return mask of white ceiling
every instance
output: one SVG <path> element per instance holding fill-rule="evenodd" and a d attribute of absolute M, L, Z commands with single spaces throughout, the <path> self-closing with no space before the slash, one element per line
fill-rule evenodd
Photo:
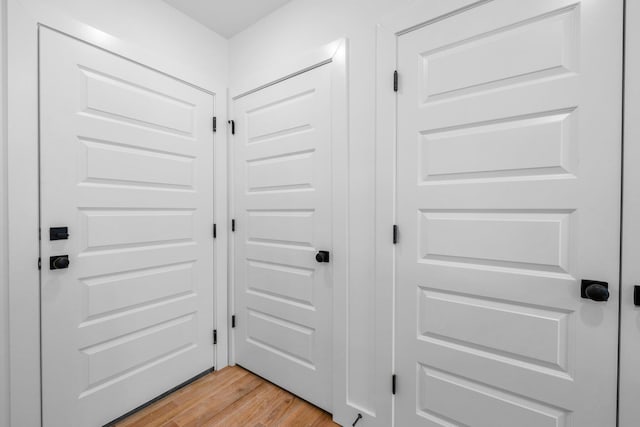
<path fill-rule="evenodd" d="M 291 0 L 163 0 L 167 3 L 208 27 L 224 37 L 229 38 L 248 27 L 263 17 L 290 1 Z"/>

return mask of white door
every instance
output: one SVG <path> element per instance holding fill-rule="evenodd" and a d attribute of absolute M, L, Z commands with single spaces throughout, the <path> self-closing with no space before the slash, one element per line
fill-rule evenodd
<path fill-rule="evenodd" d="M 177 80 L 48 29 L 41 29 L 40 42 L 42 286 L 42 346 L 44 427 L 99 427 L 213 366 L 213 255 L 212 232 L 213 208 L 213 162 L 213 97 Z M 69 227 L 67 239 L 51 240 L 50 227 Z M 68 255 L 69 268 L 51 269 L 50 258 Z M 64 268 L 64 259 L 55 264 Z"/>
<path fill-rule="evenodd" d="M 396 426 L 545 427 L 610 427 L 616 425 L 621 124 L 622 0 L 482 1 L 398 37 L 399 94 L 398 101 L 397 218 L 400 232 L 397 253 L 396 359 L 397 387 Z M 582 279 L 608 282 L 609 301 L 601 302 L 581 298 Z M 589 295 L 604 294 L 603 285 L 591 284 Z"/>
<path fill-rule="evenodd" d="M 235 347 L 237 363 L 324 409 L 331 410 L 332 356 L 331 320 L 332 308 L 332 278 L 331 257 L 332 239 L 330 66 L 322 66 L 238 99 L 234 105 L 236 132 L 234 142 L 235 196 Z M 329 262 L 316 262 L 318 251 L 329 251 Z"/>

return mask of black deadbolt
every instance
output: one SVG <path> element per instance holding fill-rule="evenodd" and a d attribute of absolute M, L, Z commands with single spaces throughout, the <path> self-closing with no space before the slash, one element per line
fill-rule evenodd
<path fill-rule="evenodd" d="M 320 263 L 328 263 L 330 259 L 330 253 L 327 251 L 319 251 L 316 255 L 316 261 Z"/>
<path fill-rule="evenodd" d="M 68 268 L 69 264 L 70 264 L 68 255 L 60 255 L 56 256 L 51 256 L 50 259 L 50 270 L 64 269 Z"/>
<path fill-rule="evenodd" d="M 634 285 L 634 305 L 636 306 L 640 306 L 640 286 L 636 285 L 635 287 Z"/>
<path fill-rule="evenodd" d="M 51 241 L 60 240 L 65 240 L 69 238 L 68 227 L 51 227 L 50 230 L 50 239 Z"/>
<path fill-rule="evenodd" d="M 607 301 L 609 298 L 610 294 L 608 290 L 608 283 L 606 282 L 590 280 L 582 280 L 581 285 L 581 297 L 587 299 L 600 302 Z"/>

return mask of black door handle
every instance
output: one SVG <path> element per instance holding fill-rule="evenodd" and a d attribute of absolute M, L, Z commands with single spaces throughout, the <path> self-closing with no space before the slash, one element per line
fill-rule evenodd
<path fill-rule="evenodd" d="M 70 264 L 68 255 L 61 255 L 57 256 L 51 256 L 50 259 L 50 270 L 64 269 L 68 268 L 69 264 Z"/>
<path fill-rule="evenodd" d="M 315 258 L 318 263 L 328 263 L 330 259 L 330 255 L 329 251 L 320 251 L 316 254 Z"/>
<path fill-rule="evenodd" d="M 610 295 L 608 288 L 608 283 L 606 282 L 590 280 L 582 280 L 581 285 L 581 297 L 586 299 L 590 299 L 594 301 L 603 302 L 608 300 Z"/>

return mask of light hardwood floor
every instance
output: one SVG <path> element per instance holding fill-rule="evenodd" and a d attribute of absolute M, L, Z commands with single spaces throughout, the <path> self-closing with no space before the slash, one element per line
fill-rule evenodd
<path fill-rule="evenodd" d="M 238 427 L 329 427 L 338 425 L 331 421 L 331 415 L 285 391 L 263 379 L 239 367 L 228 367 L 219 371 L 209 374 L 116 424 L 117 427 L 207 427 L 211 426 Z"/>

